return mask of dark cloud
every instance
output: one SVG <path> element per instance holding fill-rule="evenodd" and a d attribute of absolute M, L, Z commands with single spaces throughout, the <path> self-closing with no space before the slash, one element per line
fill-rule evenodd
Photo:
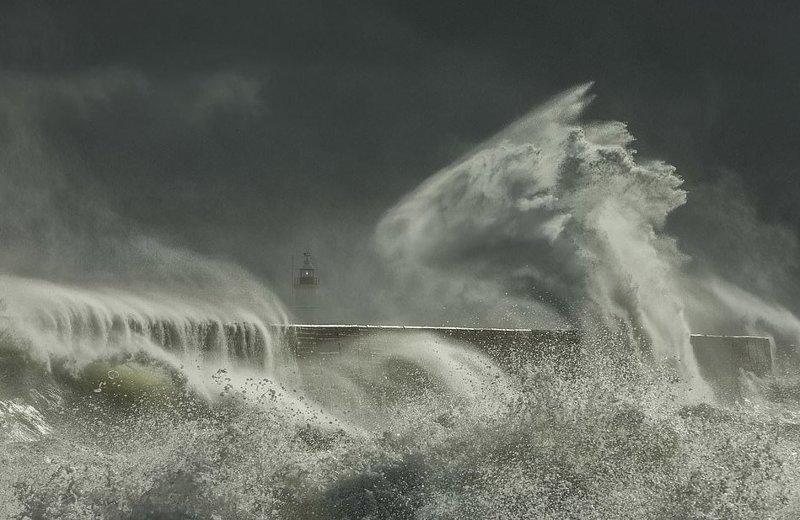
<path fill-rule="evenodd" d="M 344 320 L 381 319 L 381 309 L 359 294 L 385 292 L 390 276 L 374 258 L 370 236 L 383 211 L 425 178 L 554 93 L 575 84 L 595 79 L 597 97 L 590 116 L 628 121 L 642 155 L 667 159 L 685 179 L 690 201 L 669 224 L 686 250 L 697 250 L 704 239 L 693 232 L 694 208 L 722 195 L 710 188 L 722 176 L 736 176 L 755 220 L 765 220 L 796 238 L 800 225 L 798 172 L 800 119 L 794 108 L 800 92 L 799 9 L 794 3 L 696 2 L 369 2 L 252 1 L 225 3 L 134 1 L 106 2 L 9 1 L 0 6 L 0 138 L 5 149 L 5 178 L 26 179 L 26 213 L 41 214 L 37 208 L 65 205 L 64 213 L 95 222 L 94 207 L 112 215 L 119 228 L 138 231 L 205 254 L 238 262 L 287 297 L 290 256 L 313 249 Z M 33 196 L 42 183 L 54 185 L 54 191 Z M 103 225 L 75 224 L 86 234 Z"/>

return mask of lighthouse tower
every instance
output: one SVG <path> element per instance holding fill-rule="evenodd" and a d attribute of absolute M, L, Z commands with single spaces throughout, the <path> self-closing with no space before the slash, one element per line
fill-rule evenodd
<path fill-rule="evenodd" d="M 294 308 L 297 320 L 302 323 L 313 324 L 317 322 L 319 310 L 319 280 L 312 262 L 311 253 L 305 252 L 302 266 L 298 269 L 293 269 L 293 282 Z"/>

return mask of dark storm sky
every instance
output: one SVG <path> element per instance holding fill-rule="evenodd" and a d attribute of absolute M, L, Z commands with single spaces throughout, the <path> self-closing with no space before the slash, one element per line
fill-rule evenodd
<path fill-rule="evenodd" d="M 596 81 L 592 117 L 628 121 L 642 156 L 660 158 L 677 166 L 690 192 L 690 204 L 671 221 L 685 251 L 696 253 L 709 238 L 697 221 L 707 204 L 691 206 L 693 190 L 708 203 L 732 191 L 765 222 L 785 227 L 792 238 L 800 231 L 800 103 L 800 4 L 794 2 L 664 1 L 436 2 L 282 1 L 202 2 L 151 1 L 46 2 L 5 0 L 0 6 L 0 73 L 5 111 L 0 121 L 0 142 L 7 143 L 24 122 L 52 162 L 57 162 L 70 191 L 85 193 L 143 232 L 211 256 L 232 259 L 286 296 L 290 255 L 312 248 L 337 290 L 359 292 L 378 274 L 365 259 L 376 220 L 387 207 L 431 174 L 520 115 L 565 88 L 590 80 Z"/>

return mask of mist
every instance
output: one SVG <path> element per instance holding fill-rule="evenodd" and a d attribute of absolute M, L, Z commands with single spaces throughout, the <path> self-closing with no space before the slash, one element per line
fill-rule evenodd
<path fill-rule="evenodd" d="M 748 28 L 737 17 L 743 7 L 732 6 L 716 29 L 721 37 L 707 35 L 707 10 L 685 19 L 677 7 L 673 18 L 650 16 L 640 32 L 627 23 L 646 10 L 615 6 L 601 16 L 589 8 L 547 7 L 525 14 L 498 8 L 498 23 L 480 28 L 479 10 L 466 5 L 457 24 L 443 32 L 439 7 L 417 10 L 389 4 L 255 9 L 235 31 L 228 22 L 240 17 L 223 9 L 170 9 L 149 5 L 156 28 L 182 18 L 183 30 L 139 33 L 127 21 L 132 10 L 76 9 L 68 14 L 51 3 L 10 2 L 5 10 L 0 129 L 2 163 L 2 269 L 8 274 L 75 284 L 130 286 L 173 284 L 189 292 L 208 283 L 208 295 L 228 292 L 228 277 L 239 279 L 233 286 L 264 286 L 291 311 L 291 258 L 312 251 L 321 277 L 325 321 L 338 322 L 519 326 L 570 326 L 576 319 L 561 290 L 544 283 L 513 286 L 495 283 L 504 273 L 490 273 L 468 285 L 449 280 L 470 257 L 491 257 L 491 244 L 477 241 L 436 260 L 438 268 L 415 282 L 397 270 L 374 240 L 376 225 L 406 193 L 563 89 L 594 78 L 596 100 L 586 107 L 585 120 L 625 121 L 636 141 L 637 160 L 661 159 L 676 167 L 687 201 L 667 213 L 663 232 L 685 256 L 680 268 L 689 280 L 719 277 L 794 314 L 797 309 L 797 214 L 792 204 L 794 148 L 785 144 L 797 124 L 785 111 L 794 82 L 771 79 L 770 88 L 745 80 L 729 81 L 731 71 L 748 70 L 751 77 L 774 78 L 759 56 L 770 54 L 779 68 L 791 43 L 779 28 L 793 18 L 763 11 Z M 721 318 L 725 311 L 685 312 L 692 331 L 743 331 L 742 320 Z M 730 34 L 765 34 L 776 35 L 748 52 Z M 572 43 L 547 27 L 569 15 L 575 28 Z M 647 42 L 656 49 L 643 64 L 637 49 Z M 701 291 L 695 302 L 710 295 L 692 280 L 680 291 Z M 323 15 L 340 24 L 299 23 Z M 526 48 L 510 46 L 523 35 L 530 41 Z M 721 52 L 739 61 L 715 59 Z"/>
<path fill-rule="evenodd" d="M 798 174 L 800 5 L 743 2 L 563 1 L 548 3 L 380 0 L 209 3 L 10 0 L 0 4 L 0 461 L 0 515 L 4 518 L 562 518 L 800 518 L 800 351 L 800 215 Z M 311 253 L 315 272 L 300 274 L 304 253 Z"/>

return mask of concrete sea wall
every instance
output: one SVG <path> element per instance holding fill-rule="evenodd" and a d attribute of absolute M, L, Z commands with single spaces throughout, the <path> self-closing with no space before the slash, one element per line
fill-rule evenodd
<path fill-rule="evenodd" d="M 393 339 L 414 334 L 425 334 L 430 336 L 469 344 L 487 354 L 502 367 L 511 370 L 522 365 L 522 360 L 556 359 L 565 370 L 574 367 L 581 354 L 581 333 L 576 330 L 551 330 L 439 327 L 352 325 L 288 325 L 281 329 L 284 346 L 302 360 L 318 359 L 323 365 L 328 358 L 351 353 L 363 367 L 372 367 L 370 361 L 376 348 L 391 348 Z M 737 336 L 691 335 L 691 343 L 703 377 L 720 397 L 735 397 L 740 395 L 743 373 L 748 372 L 758 376 L 769 375 L 773 370 L 774 349 L 769 339 L 764 337 Z"/>
<path fill-rule="evenodd" d="M 284 328 L 282 336 L 286 347 L 300 359 L 322 358 L 344 354 L 354 354 L 365 361 L 374 356 L 374 350 L 380 348 L 391 349 L 392 341 L 402 337 L 424 334 L 435 338 L 470 344 L 486 354 L 506 369 L 521 365 L 520 361 L 548 358 L 558 359 L 563 367 L 568 368 L 574 365 L 580 355 L 580 333 L 575 330 L 548 330 L 480 328 L 356 325 L 289 325 Z"/>
<path fill-rule="evenodd" d="M 711 386 L 715 393 L 720 397 L 732 399 L 738 398 L 742 393 L 746 371 L 760 377 L 768 375 L 773 371 L 774 359 L 774 344 L 766 337 L 744 336 L 693 335 L 692 340 L 693 351 L 699 367 L 701 375 Z"/>

